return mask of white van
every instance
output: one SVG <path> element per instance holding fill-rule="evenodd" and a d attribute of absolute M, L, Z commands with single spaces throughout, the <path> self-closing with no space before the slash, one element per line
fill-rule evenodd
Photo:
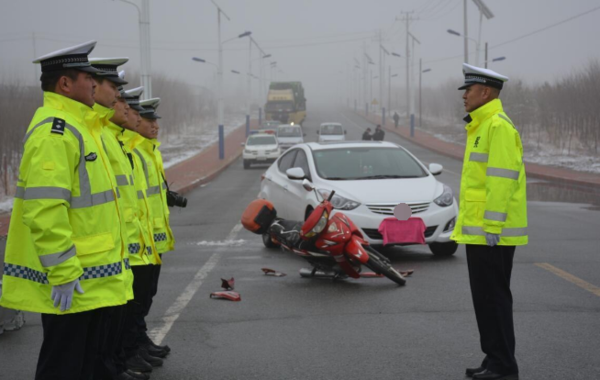
<path fill-rule="evenodd" d="M 277 127 L 277 139 L 282 150 L 286 150 L 292 146 L 304 142 L 303 138 L 305 135 L 303 132 L 301 125 L 293 124 L 282 124 Z"/>
<path fill-rule="evenodd" d="M 318 142 L 337 141 L 346 141 L 345 137 L 346 131 L 342 127 L 341 123 L 330 122 L 321 124 L 317 133 L 319 134 Z"/>

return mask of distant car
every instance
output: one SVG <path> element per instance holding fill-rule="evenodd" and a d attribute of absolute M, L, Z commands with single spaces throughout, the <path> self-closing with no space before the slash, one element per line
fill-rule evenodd
<path fill-rule="evenodd" d="M 253 134 L 248 137 L 246 143 L 243 143 L 244 147 L 243 154 L 243 165 L 244 169 L 250 168 L 251 164 L 264 163 L 272 163 L 280 156 L 281 152 L 277 139 L 274 134 L 262 133 L 256 133 L 258 134 Z"/>
<path fill-rule="evenodd" d="M 331 201 L 335 209 L 344 212 L 360 229 L 368 242 L 377 245 L 383 244 L 383 238 L 378 229 L 384 218 L 394 217 L 393 210 L 400 203 L 407 203 L 412 210 L 413 216 L 421 218 L 425 224 L 425 241 L 435 255 L 453 255 L 457 249 L 457 244 L 450 240 L 459 211 L 451 187 L 437 181 L 434 176 L 442 172 L 443 166 L 431 163 L 427 169 L 419 160 L 403 147 L 390 142 L 361 141 L 353 142 L 304 143 L 295 146 L 284 153 L 263 175 L 259 197 L 272 201 L 279 217 L 292 220 L 305 220 L 320 201 L 313 192 L 308 192 L 303 188 L 301 180 L 288 178 L 288 169 L 301 169 L 305 178 L 311 181 L 321 195 L 327 197 L 333 189 L 335 193 Z"/>
<path fill-rule="evenodd" d="M 301 126 L 296 124 L 282 124 L 277 127 L 277 139 L 282 150 L 284 151 L 294 145 L 304 142 L 304 134 Z"/>
<path fill-rule="evenodd" d="M 276 120 L 266 120 L 262 122 L 262 128 L 267 129 L 276 129 L 280 124 L 281 126 L 281 122 Z"/>
<path fill-rule="evenodd" d="M 321 124 L 317 133 L 319 134 L 318 142 L 337 141 L 345 141 L 345 137 L 346 131 L 342 127 L 341 123 L 334 123 L 330 122 L 328 123 L 323 123 Z"/>

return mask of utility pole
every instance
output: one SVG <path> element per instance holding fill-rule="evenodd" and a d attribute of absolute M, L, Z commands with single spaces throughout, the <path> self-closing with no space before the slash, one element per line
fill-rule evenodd
<path fill-rule="evenodd" d="M 464 0 L 464 62 L 468 64 L 468 37 L 467 8 L 467 0 Z"/>
<path fill-rule="evenodd" d="M 488 42 L 486 42 L 485 45 L 485 58 L 484 62 L 485 64 L 485 68 L 489 67 L 488 66 Z"/>
<path fill-rule="evenodd" d="M 34 61 L 37 57 L 36 48 L 36 35 L 34 31 L 32 34 L 33 59 Z M 40 78 L 38 75 L 38 73 L 37 69 L 38 65 L 33 65 L 34 75 L 34 84 L 37 83 Z"/>
<path fill-rule="evenodd" d="M 221 35 L 221 13 L 230 21 L 230 18 L 222 10 L 214 0 L 211 0 L 213 4 L 217 7 L 218 19 L 218 43 L 219 47 L 218 54 L 218 91 L 217 95 L 218 105 L 218 120 L 219 142 L 219 159 L 224 159 L 224 112 L 223 89 L 223 53 Z"/>
<path fill-rule="evenodd" d="M 407 120 L 410 120 L 411 111 L 410 96 L 410 57 L 409 38 L 410 34 L 409 30 L 410 22 L 418 19 L 412 17 L 413 11 L 409 12 L 401 12 L 404 16 L 401 18 L 396 18 L 396 20 L 406 22 L 406 49 L 405 53 L 406 57 L 406 100 Z"/>
<path fill-rule="evenodd" d="M 143 98 L 148 99 L 152 97 L 151 71 L 150 30 L 150 7 L 149 0 L 142 0 L 141 16 L 140 23 L 140 32 L 143 37 L 141 46 L 142 52 L 142 59 L 144 63 L 144 71 L 142 74 L 142 84 L 144 87 Z"/>
<path fill-rule="evenodd" d="M 388 68 L 389 68 L 388 73 L 388 106 L 387 111 L 389 115 L 391 112 L 391 71 L 391 65 L 389 65 Z"/>

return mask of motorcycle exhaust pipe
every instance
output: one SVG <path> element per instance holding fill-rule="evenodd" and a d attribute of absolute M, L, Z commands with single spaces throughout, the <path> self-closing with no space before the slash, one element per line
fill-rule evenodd
<path fill-rule="evenodd" d="M 300 276 L 304 278 L 332 278 L 336 277 L 336 272 L 334 271 L 326 271 L 314 269 L 305 268 L 301 268 L 299 272 Z"/>

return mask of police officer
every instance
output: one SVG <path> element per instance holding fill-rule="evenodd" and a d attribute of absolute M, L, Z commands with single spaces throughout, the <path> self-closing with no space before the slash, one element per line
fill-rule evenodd
<path fill-rule="evenodd" d="M 102 129 L 98 115 L 93 109 L 95 83 L 91 75 L 98 72 L 89 64 L 88 55 L 96 45 L 95 40 L 45 55 L 33 62 L 41 64 L 41 79 L 44 96 L 43 106 L 37 110 L 25 136 L 17 191 L 8 234 L 3 280 L 4 290 L 0 303 L 6 307 L 42 313 L 43 341 L 37 365 L 36 379 L 54 379 L 69 380 L 92 379 L 95 355 L 98 349 L 102 313 L 104 308 L 122 305 L 127 301 L 128 284 L 124 274 L 122 223 L 119 207 L 115 178 L 101 140 Z"/>
<path fill-rule="evenodd" d="M 467 138 L 461 183 L 459 215 L 452 239 L 461 244 L 466 244 L 466 250 L 471 290 L 480 337 L 481 349 L 486 356 L 478 368 L 467 368 L 466 374 L 475 379 L 498 380 L 518 380 L 518 368 L 515 356 L 515 340 L 513 322 L 512 297 L 510 285 L 515 247 L 527 244 L 526 176 L 523 161 L 523 149 L 518 131 L 504 111 L 499 97 L 500 91 L 508 78 L 490 70 L 463 64 L 465 83 L 458 89 L 465 91 L 463 95 L 465 109 L 469 114 L 465 117 Z"/>
<path fill-rule="evenodd" d="M 373 140 L 376 141 L 383 141 L 384 139 L 385 133 L 381 127 L 381 125 L 377 125 L 374 133 L 372 137 Z"/>
<path fill-rule="evenodd" d="M 150 211 L 153 239 L 159 256 L 174 249 L 175 240 L 170 226 L 169 217 L 170 213 L 167 203 L 167 191 L 168 187 L 162 159 L 159 149 L 160 143 L 157 139 L 159 127 L 157 120 L 161 117 L 155 112 L 160 102 L 160 98 L 153 98 L 139 102 L 144 111 L 140 112 L 141 121 L 137 132 L 144 137 L 144 141 L 134 149 L 134 153 L 140 158 L 144 171 L 148 188 L 146 192 Z M 161 265 L 153 265 L 152 285 L 143 318 L 139 321 L 141 324 L 138 337 L 138 343 L 141 348 L 150 351 L 170 352 L 170 347 L 166 345 L 156 345 L 148 336 L 145 318 L 148 314 L 152 304 L 152 300 L 157 291 Z"/>
<path fill-rule="evenodd" d="M 133 162 L 124 149 L 124 143 L 118 139 L 124 130 L 111 120 L 121 121 L 126 120 L 129 107 L 121 97 L 120 88 L 127 83 L 118 72 L 117 68 L 127 62 L 129 58 L 90 58 L 90 64 L 102 72 L 94 75 L 96 86 L 94 109 L 98 112 L 103 125 L 102 140 L 113 170 L 120 195 L 121 212 L 125 223 L 126 238 L 125 263 L 129 282 L 133 284 L 134 278 L 131 267 L 132 263 L 148 263 L 147 252 L 152 255 L 153 247 L 152 242 L 144 238 L 138 207 L 138 194 L 133 181 Z M 122 349 L 124 325 L 126 320 L 126 305 L 107 309 L 105 314 L 104 333 L 104 343 L 99 355 L 96 372 L 98 378 L 125 380 L 135 378 L 135 373 L 128 372 L 125 363 L 119 356 Z M 134 297 L 132 289 L 127 299 L 131 301 Z"/>

